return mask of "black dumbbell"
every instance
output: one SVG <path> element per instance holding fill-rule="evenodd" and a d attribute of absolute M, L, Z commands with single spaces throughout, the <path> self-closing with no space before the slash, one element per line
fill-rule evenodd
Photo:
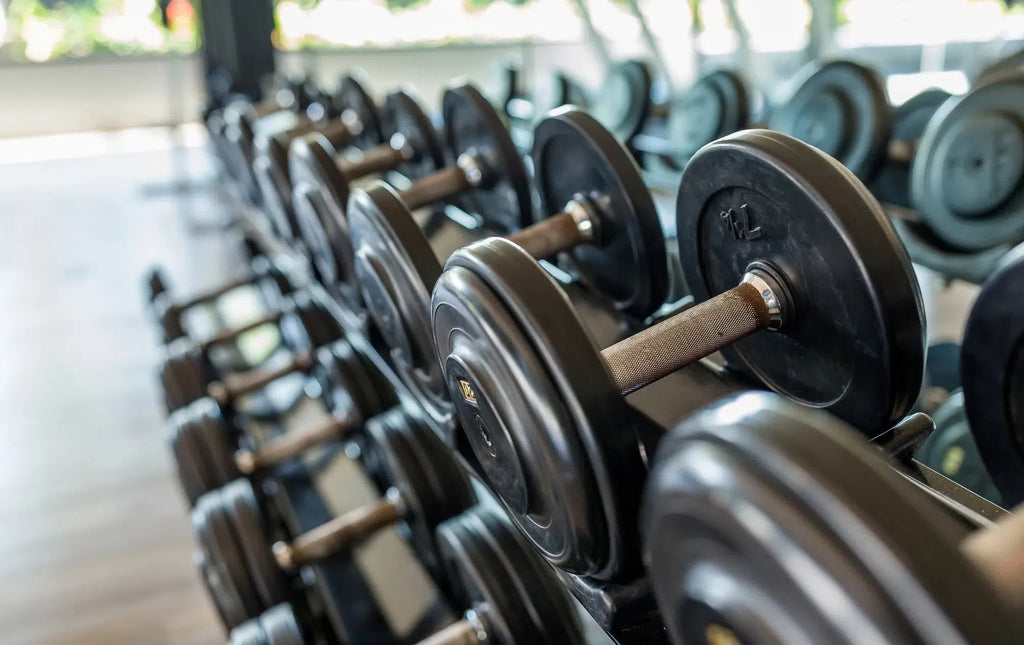
<path fill-rule="evenodd" d="M 1007 505 L 1015 506 L 1024 501 L 1024 446 L 1021 439 L 1024 432 L 1024 304 L 1024 244 L 1008 253 L 1001 265 L 984 284 L 972 307 L 964 333 L 961 352 L 961 377 L 965 408 L 971 431 L 987 469 Z"/>
<path fill-rule="evenodd" d="M 323 93 L 309 80 L 301 84 L 302 91 L 275 92 L 275 95 L 284 98 L 254 105 L 246 99 L 233 100 L 220 111 L 224 122 L 223 138 L 234 169 L 232 175 L 245 198 L 258 205 L 260 196 L 257 180 L 252 170 L 255 153 L 254 143 L 257 133 L 270 134 L 314 129 L 319 124 L 336 116 L 330 97 Z"/>
<path fill-rule="evenodd" d="M 393 394 L 350 344 L 341 338 L 315 352 L 315 361 L 310 370 L 330 415 L 323 421 L 289 432 L 258 450 L 246 448 L 240 450 L 241 432 L 232 418 L 212 398 L 203 398 L 174 413 L 168 421 L 168 438 L 186 496 L 192 504 L 204 493 L 245 475 L 249 475 L 295 456 L 312 446 L 337 438 L 351 437 L 368 418 L 396 404 Z"/>
<path fill-rule="evenodd" d="M 557 565 L 576 573 L 611 578 L 629 569 L 632 553 L 627 545 L 634 494 L 646 471 L 642 455 L 628 445 L 629 413 L 622 396 L 719 350 L 731 370 L 808 405 L 826 408 L 867 433 L 881 433 L 910 410 L 920 388 L 924 358 L 923 305 L 913 269 L 887 217 L 860 182 L 834 159 L 790 137 L 761 129 L 734 134 L 704 148 L 686 165 L 677 200 L 678 245 L 685 277 L 697 304 L 601 351 L 596 347 L 562 289 L 532 257 L 504 239 L 488 239 L 455 252 L 435 285 L 432 301 L 433 342 L 463 431 L 452 439 L 469 444 L 487 483 L 542 552 Z"/>
<path fill-rule="evenodd" d="M 478 643 L 497 645 L 537 644 L 580 645 L 586 642 L 578 617 L 566 591 L 546 564 L 542 562 L 511 526 L 493 510 L 478 506 L 446 521 L 437 528 L 436 539 L 448 568 L 458 600 L 465 609 L 462 619 L 421 641 L 418 645 L 470 645 Z"/>
<path fill-rule="evenodd" d="M 211 305 L 230 292 L 244 287 L 261 286 L 265 283 L 274 284 L 273 294 L 282 295 L 290 293 L 293 288 L 290 277 L 283 267 L 265 258 L 257 258 L 250 264 L 250 274 L 225 283 L 211 290 L 183 299 L 175 300 L 171 293 L 168 280 L 159 268 L 151 269 L 146 278 L 146 287 L 150 311 L 160 330 L 163 343 L 187 336 L 183 320 L 186 312 L 197 307 Z"/>
<path fill-rule="evenodd" d="M 991 529 L 979 530 L 962 542 L 966 530 L 907 477 L 887 465 L 884 454 L 845 424 L 823 412 L 802 407 L 771 394 L 750 392 L 737 395 L 688 418 L 661 442 L 649 481 L 642 512 L 645 553 L 651 583 L 673 643 L 863 643 L 866 639 L 889 643 L 1004 643 L 1024 640 L 1019 614 L 1024 605 L 1024 516 L 1015 515 Z"/>
<path fill-rule="evenodd" d="M 414 181 L 431 174 L 444 166 L 444 152 L 437 133 L 429 118 L 410 94 L 399 90 L 388 95 L 383 106 L 383 143 L 363 150 L 361 156 L 354 158 L 345 155 L 322 136 L 312 135 L 295 140 L 289 152 L 289 166 L 293 186 L 292 203 L 295 211 L 297 230 L 309 254 L 319 280 L 331 290 L 343 290 L 350 301 L 356 295 L 349 287 L 353 281 L 353 260 L 346 216 L 351 182 L 374 173 L 393 170 Z"/>
<path fill-rule="evenodd" d="M 344 75 L 333 98 L 332 104 L 339 117 L 323 122 L 311 132 L 303 129 L 267 134 L 257 134 L 254 141 L 253 169 L 262 197 L 262 205 L 269 217 L 276 235 L 283 240 L 293 244 L 299 241 L 297 225 L 292 201 L 293 187 L 289 161 L 289 149 L 293 141 L 304 136 L 316 136 L 325 141 L 333 149 L 357 148 L 364 149 L 380 144 L 382 140 L 382 116 L 372 98 L 360 82 L 352 75 Z"/>
<path fill-rule="evenodd" d="M 269 608 L 257 617 L 249 619 L 231 630 L 228 645 L 302 645 L 315 642 L 316 635 L 308 633 L 308 620 L 302 620 L 297 616 L 295 607 L 286 602 Z"/>
<path fill-rule="evenodd" d="M 744 80 L 738 73 L 727 70 L 717 70 L 701 76 L 693 86 L 667 104 L 667 115 L 660 124 L 653 124 L 631 140 L 631 146 L 638 151 L 653 155 L 652 160 L 660 160 L 672 171 L 678 172 L 701 147 L 719 138 L 749 127 L 750 121 L 750 93 Z"/>
<path fill-rule="evenodd" d="M 601 86 L 593 96 L 588 106 L 589 112 L 620 141 L 629 146 L 640 132 L 653 112 L 658 112 L 653 105 L 651 96 L 653 81 L 651 70 L 647 64 L 638 60 L 624 60 L 613 64 L 609 69 Z"/>
<path fill-rule="evenodd" d="M 203 397 L 211 395 L 220 406 L 230 405 L 235 399 L 260 389 L 273 381 L 293 373 L 309 369 L 313 362 L 312 351 L 343 336 L 342 328 L 320 299 L 304 291 L 292 293 L 277 310 L 263 315 L 243 325 L 225 330 L 211 338 L 199 342 L 186 338 L 179 339 L 166 346 L 160 370 L 160 376 L 170 412 Z M 274 324 L 284 345 L 295 352 L 288 361 L 269 369 L 255 368 L 242 373 L 220 374 L 210 356 L 210 352 L 215 348 L 237 340 L 240 336 L 264 326 Z"/>
<path fill-rule="evenodd" d="M 433 530 L 440 522 L 461 512 L 476 502 L 469 479 L 433 432 L 400 407 L 369 420 L 365 429 L 368 451 L 373 451 L 387 473 L 391 486 L 379 499 L 338 516 L 326 523 L 289 541 L 274 541 L 252 485 L 248 480 L 241 479 L 201 497 L 192 513 L 193 527 L 207 564 L 217 570 L 224 582 L 218 591 L 226 597 L 241 596 L 250 616 L 255 616 L 262 609 L 289 599 L 293 573 L 299 568 L 351 548 L 377 531 L 402 522 L 409 528 L 411 545 L 430 570 L 443 582 L 442 564 L 434 545 Z"/>
<path fill-rule="evenodd" d="M 562 108 L 537 126 L 532 154 L 535 180 L 542 204 L 544 219 L 507 237 L 537 259 L 552 258 L 566 251 L 581 280 L 623 312 L 641 319 L 659 307 L 666 297 L 668 277 L 664 235 L 652 200 L 628 151 L 591 116 L 575 108 Z M 411 213 L 408 193 L 379 185 L 353 195 L 348 216 L 356 258 L 356 273 L 369 312 L 379 328 L 401 377 L 442 417 L 451 413 L 451 403 L 434 355 L 430 331 L 429 294 L 450 249 L 433 248 Z M 510 142 L 505 128 L 472 126 L 480 143 L 464 149 L 502 148 Z M 450 129 L 470 131 L 469 120 L 485 123 L 484 117 L 470 118 L 471 111 L 451 109 Z M 473 164 L 486 163 L 487 155 L 479 151 L 481 160 Z M 451 94 L 448 106 L 460 99 Z M 505 144 L 485 144 L 487 139 Z"/>

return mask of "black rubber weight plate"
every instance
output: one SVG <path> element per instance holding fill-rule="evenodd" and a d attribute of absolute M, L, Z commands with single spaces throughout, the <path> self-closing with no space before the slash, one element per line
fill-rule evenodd
<path fill-rule="evenodd" d="M 292 185 L 288 171 L 288 151 L 280 137 L 258 137 L 255 142 L 254 171 L 262 200 L 262 207 L 270 219 L 274 231 L 284 240 L 294 240 L 296 235 L 296 225 L 292 209 Z"/>
<path fill-rule="evenodd" d="M 253 484 L 248 479 L 238 479 L 225 486 L 222 490 L 226 511 L 238 539 L 242 554 L 255 587 L 264 607 L 270 607 L 286 598 L 287 592 L 287 580 L 274 558 L 269 547 L 271 541 L 263 514 L 259 507 Z"/>
<path fill-rule="evenodd" d="M 688 419 L 661 443 L 641 514 L 652 585 L 674 642 L 739 642 L 751 645 L 785 643 L 1021 643 L 1021 629 L 987 580 L 959 551 L 960 527 L 886 465 L 882 457 L 845 425 L 826 414 L 792 404 L 772 394 L 749 392 L 732 397 Z"/>
<path fill-rule="evenodd" d="M 1024 75 L 1014 75 L 979 88 L 964 96 L 947 101 L 936 113 L 922 136 L 911 171 L 911 199 L 915 209 L 939 239 L 957 249 L 976 251 L 1004 243 L 1012 244 L 1024 238 L 1024 137 Z"/>
<path fill-rule="evenodd" d="M 433 432 L 421 422 L 399 407 L 372 418 L 366 425 L 367 446 L 379 460 L 385 477 L 399 490 L 407 508 L 405 521 L 413 532 L 413 539 L 422 553 L 432 553 L 434 529 L 440 522 L 461 512 L 475 503 L 475 496 L 466 474 Z"/>
<path fill-rule="evenodd" d="M 390 139 L 396 134 L 403 136 L 413 153 L 412 158 L 402 164 L 398 171 L 411 180 L 419 179 L 440 169 L 445 165 L 444 154 L 439 137 L 429 118 L 414 98 L 406 92 L 398 91 L 388 95 L 383 106 L 386 122 L 390 125 L 385 131 L 386 138 Z"/>
<path fill-rule="evenodd" d="M 240 546 L 228 519 L 220 490 L 215 490 L 201 496 L 192 512 L 191 517 L 194 535 L 203 555 L 208 574 L 207 580 L 219 606 L 237 605 L 246 619 L 258 615 L 263 608 L 240 552 Z"/>
<path fill-rule="evenodd" d="M 702 147 L 718 138 L 745 128 L 749 121 L 749 94 L 744 81 L 738 74 L 725 70 L 718 70 L 702 77 L 681 97 L 671 103 L 668 121 L 668 136 L 677 161 L 684 164 Z"/>
<path fill-rule="evenodd" d="M 342 118 L 347 118 L 346 110 L 356 117 L 362 126 L 362 130 L 354 136 L 350 144 L 357 148 L 368 148 L 378 144 L 383 140 L 381 117 L 376 105 L 369 93 L 357 79 L 351 75 L 344 75 L 341 79 L 334 98 L 336 106 L 342 113 Z"/>
<path fill-rule="evenodd" d="M 340 154 L 322 134 L 304 136 L 292 143 L 290 153 L 290 170 L 294 187 L 293 194 L 293 205 L 299 235 L 307 248 L 320 280 L 330 286 L 351 280 L 352 270 L 351 246 L 345 217 L 348 194 L 348 183 L 334 160 Z"/>
<path fill-rule="evenodd" d="M 635 60 L 627 60 L 615 64 L 609 71 L 601 87 L 591 102 L 589 112 L 621 141 L 627 143 L 638 134 L 644 125 L 651 107 L 651 74 L 646 64 Z"/>
<path fill-rule="evenodd" d="M 428 240 L 409 211 L 391 187 L 379 181 L 366 189 L 354 192 L 349 217 L 356 262 L 355 271 L 366 306 L 384 340 L 396 369 L 403 381 L 419 398 L 430 406 L 432 413 L 445 415 L 450 407 L 447 393 L 432 347 L 429 316 L 430 292 L 442 268 Z"/>
<path fill-rule="evenodd" d="M 486 625 L 490 642 L 508 645 L 521 643 L 561 645 L 581 644 L 585 642 L 576 613 L 564 589 L 548 566 L 538 559 L 521 537 L 494 512 L 479 507 L 443 523 L 437 530 L 437 540 L 462 605 L 479 611 Z"/>
<path fill-rule="evenodd" d="M 986 282 L 973 306 L 964 334 L 961 359 L 961 376 L 968 419 L 982 457 L 1006 504 L 1012 506 L 1024 501 L 1024 306 L 1024 249 L 1017 247 L 1013 257 Z"/>
<path fill-rule="evenodd" d="M 758 332 L 721 350 L 731 366 L 745 371 L 778 392 L 806 404 L 827 409 L 867 434 L 877 433 L 904 416 L 919 393 L 924 367 L 924 315 L 920 291 L 911 264 L 889 220 L 861 183 L 833 159 L 785 134 L 753 129 L 732 135 L 702 149 L 689 163 L 683 175 L 677 205 L 679 253 L 685 279 L 698 303 L 736 286 L 752 262 L 768 263 L 781 273 L 793 297 L 795 310 L 781 332 Z"/>
<path fill-rule="evenodd" d="M 891 140 L 915 145 L 920 139 L 929 121 L 938 109 L 951 95 L 943 90 L 931 89 L 916 95 L 895 109 L 891 136 Z M 872 191 L 880 201 L 906 208 L 911 208 L 910 191 L 910 164 L 903 162 L 885 160 L 877 176 L 871 182 Z"/>
<path fill-rule="evenodd" d="M 495 109 L 477 89 L 468 84 L 444 91 L 442 110 L 445 127 L 444 134 L 449 153 L 454 160 L 464 153 L 481 158 L 491 178 L 486 184 L 468 191 L 454 201 L 461 204 L 471 213 L 479 217 L 487 228 L 499 233 L 510 233 L 530 224 L 532 220 L 531 195 L 527 172 L 510 134 Z"/>
<path fill-rule="evenodd" d="M 396 403 L 393 391 L 379 378 L 374 378 L 377 373 L 347 340 L 341 339 L 317 351 L 317 359 L 312 371 L 313 376 L 320 386 L 322 399 L 328 410 L 337 412 L 352 408 L 364 417 L 371 415 Z"/>
<path fill-rule="evenodd" d="M 872 177 L 884 155 L 889 135 L 891 113 L 882 79 L 872 70 L 851 61 L 835 61 L 819 66 L 812 66 L 806 73 L 806 78 L 792 97 L 772 113 L 769 123 L 771 129 L 793 136 L 813 145 L 838 160 L 859 178 L 866 180 Z"/>
<path fill-rule="evenodd" d="M 453 255 L 433 294 L 432 320 L 437 353 L 460 420 L 461 433 L 453 439 L 461 453 L 468 442 L 481 476 L 547 560 L 568 571 L 607 578 L 636 563 L 627 561 L 636 549 L 624 543 L 646 471 L 626 419 L 625 404 L 611 380 L 597 349 L 561 287 L 523 250 L 507 240 L 494 238 L 468 246 Z"/>
<path fill-rule="evenodd" d="M 339 323 L 327 309 L 319 298 L 310 293 L 297 293 L 293 295 L 294 307 L 280 319 L 279 328 L 284 344 L 292 350 L 313 350 L 343 336 L 344 332 Z"/>
<path fill-rule="evenodd" d="M 201 495 L 211 489 L 210 476 L 197 446 L 192 429 L 193 421 L 187 408 L 176 411 L 167 420 L 167 436 L 175 462 L 179 480 L 190 506 L 194 506 Z"/>
<path fill-rule="evenodd" d="M 616 307 L 643 318 L 662 305 L 667 293 L 668 279 L 665 238 L 652 198 L 630 153 L 590 115 L 579 110 L 565 107 L 543 120 L 536 129 L 532 154 L 536 187 L 540 196 L 543 215 L 555 215 L 579 195 L 589 198 L 600 212 L 599 243 L 579 245 L 569 253 L 583 278 L 598 291 L 613 300 Z"/>

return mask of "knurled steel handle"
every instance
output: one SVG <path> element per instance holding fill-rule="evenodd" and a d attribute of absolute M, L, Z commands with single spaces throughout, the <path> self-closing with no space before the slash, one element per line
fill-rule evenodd
<path fill-rule="evenodd" d="M 388 494 L 374 501 L 342 514 L 319 526 L 297 537 L 290 543 L 278 542 L 273 545 L 273 552 L 276 560 L 282 568 L 291 569 L 336 553 L 364 539 L 380 529 L 399 521 L 404 515 L 405 509 L 400 497 L 395 489 L 390 489 Z"/>
<path fill-rule="evenodd" d="M 290 374 L 311 369 L 314 363 L 313 355 L 308 351 L 303 350 L 296 353 L 289 362 L 279 367 L 265 370 L 257 369 L 239 374 L 230 375 L 225 380 L 211 383 L 208 389 L 209 396 L 222 406 L 226 405 L 237 398 L 261 389 L 276 380 Z"/>
<path fill-rule="evenodd" d="M 400 191 L 399 195 L 406 206 L 412 211 L 431 203 L 445 199 L 468 189 L 473 185 L 465 170 L 456 164 L 439 170 L 412 183 L 407 189 Z"/>
<path fill-rule="evenodd" d="M 525 251 L 534 258 L 539 259 L 551 258 L 561 252 L 587 241 L 586 235 L 580 228 L 575 218 L 569 212 L 562 212 L 523 229 L 507 238 Z"/>
<path fill-rule="evenodd" d="M 337 161 L 338 168 L 346 178 L 352 180 L 367 176 L 371 174 L 395 168 L 399 166 L 405 159 L 403 152 L 389 144 L 382 144 L 364 151 L 362 157 L 355 161 L 342 158 Z"/>
<path fill-rule="evenodd" d="M 255 450 L 238 450 L 235 455 L 236 466 L 241 473 L 247 475 L 297 457 L 311 448 L 346 434 L 354 428 L 355 425 L 351 416 L 340 417 L 331 415 L 305 428 L 287 432 L 282 436 Z"/>
<path fill-rule="evenodd" d="M 208 351 L 214 347 L 233 341 L 242 335 L 248 332 L 268 324 L 273 324 L 279 321 L 285 312 L 278 311 L 257 318 L 240 326 L 224 330 L 209 338 L 202 341 L 198 344 L 199 349 L 204 352 Z"/>
<path fill-rule="evenodd" d="M 694 362 L 753 332 L 767 327 L 770 320 L 770 312 L 760 291 L 746 282 L 650 327 L 603 350 L 602 355 L 614 380 L 622 394 L 627 394 Z"/>

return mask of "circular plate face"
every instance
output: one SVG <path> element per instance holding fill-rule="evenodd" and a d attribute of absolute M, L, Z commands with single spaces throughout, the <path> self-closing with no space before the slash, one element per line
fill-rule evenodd
<path fill-rule="evenodd" d="M 426 237 L 411 214 L 391 187 L 380 181 L 364 190 L 356 190 L 350 203 L 349 220 L 355 254 L 355 273 L 368 311 L 381 334 L 393 365 L 405 384 L 429 407 L 432 414 L 443 416 L 451 409 L 447 393 L 433 350 L 429 317 L 430 292 L 442 268 Z"/>
<path fill-rule="evenodd" d="M 202 496 L 192 510 L 191 519 L 196 542 L 202 552 L 207 582 L 218 606 L 237 605 L 241 610 L 243 620 L 258 615 L 263 608 L 241 555 L 240 546 L 227 517 L 222 496 L 219 490 L 214 490 Z"/>
<path fill-rule="evenodd" d="M 482 507 L 477 507 L 445 522 L 438 527 L 436 536 L 460 604 L 468 609 L 476 610 L 485 625 L 489 642 L 504 645 L 523 643 L 561 645 L 586 643 L 576 614 L 565 589 L 555 577 L 551 569 L 538 559 L 521 537 L 497 513 Z"/>
<path fill-rule="evenodd" d="M 749 121 L 749 95 L 745 82 L 738 74 L 725 70 L 718 70 L 701 77 L 685 94 L 671 103 L 667 126 L 668 136 L 672 149 L 678 151 L 674 156 L 676 161 L 683 164 L 703 146 L 721 137 L 745 128 Z"/>
<path fill-rule="evenodd" d="M 210 399 L 205 397 L 196 401 L 187 408 L 191 419 L 191 427 L 198 449 L 208 465 L 210 473 L 209 489 L 220 487 L 240 476 L 233 459 L 235 444 L 234 434 L 221 414 L 217 405 Z"/>
<path fill-rule="evenodd" d="M 787 285 L 794 306 L 779 332 L 757 332 L 722 349 L 728 363 L 776 391 L 805 404 L 827 409 L 872 437 L 905 415 L 918 395 L 924 371 L 924 310 L 918 283 L 909 260 L 893 226 L 863 185 L 835 160 L 794 138 L 761 129 L 734 134 L 702 149 L 685 168 L 677 203 L 679 255 L 685 279 L 698 303 L 736 286 L 753 262 L 768 263 Z"/>
<path fill-rule="evenodd" d="M 916 145 L 920 139 L 929 121 L 938 109 L 951 95 L 944 90 L 930 89 L 918 94 L 895 109 L 890 140 Z M 871 190 L 881 202 L 910 208 L 910 165 L 901 161 L 884 160 L 878 173 L 871 183 Z"/>
<path fill-rule="evenodd" d="M 654 311 L 664 302 L 667 293 L 668 277 L 665 238 L 652 198 L 630 153 L 590 115 L 573 108 L 563 108 L 543 120 L 536 128 L 532 154 L 536 186 L 539 194 L 543 213 L 553 215 L 561 212 L 570 201 L 581 199 L 594 207 L 600 216 L 597 224 L 599 239 L 598 244 L 581 244 L 569 252 L 584 281 L 612 300 L 617 308 L 642 318 Z"/>
<path fill-rule="evenodd" d="M 288 150 L 279 137 L 269 137 L 259 136 L 255 142 L 255 155 L 253 168 L 261 195 L 262 206 L 270 221 L 274 231 L 282 240 L 289 241 L 295 239 L 296 227 L 291 206 L 292 187 L 288 170 Z"/>
<path fill-rule="evenodd" d="M 496 232 L 507 234 L 529 225 L 532 220 L 531 194 L 527 171 L 508 130 L 496 110 L 476 88 L 469 84 L 445 90 L 442 102 L 445 141 L 452 159 L 458 159 L 463 153 L 479 158 L 486 169 L 485 173 L 489 178 L 482 185 L 465 192 L 453 201 L 459 203 L 469 212 L 480 218 L 486 227 Z"/>
<path fill-rule="evenodd" d="M 276 562 L 268 545 L 271 541 L 262 512 L 259 507 L 255 491 L 251 482 L 246 479 L 236 479 L 221 489 L 227 515 L 238 538 L 241 552 L 255 587 L 264 606 L 268 607 L 284 600 L 288 593 L 288 583 L 286 577 Z"/>
<path fill-rule="evenodd" d="M 304 639 L 294 612 L 290 605 L 284 604 L 279 604 L 264 612 L 259 618 L 263 631 L 266 635 L 266 645 L 304 645 Z"/>
<path fill-rule="evenodd" d="M 414 181 L 439 170 L 445 165 L 444 152 L 438 134 L 429 117 L 411 95 L 403 91 L 397 91 L 387 95 L 383 108 L 388 126 L 385 130 L 385 137 L 390 142 L 397 133 L 402 136 L 412 152 L 411 158 L 402 164 L 398 169 L 404 176 Z"/>
<path fill-rule="evenodd" d="M 958 551 L 963 529 L 886 465 L 881 455 L 841 422 L 821 412 L 797 406 L 769 393 L 748 392 L 731 397 L 688 419 L 662 442 L 648 486 L 642 513 L 646 554 L 653 589 L 673 643 L 718 642 L 750 645 L 788 643 L 985 643 L 1018 642 L 1024 633 L 982 573 Z"/>
<path fill-rule="evenodd" d="M 371 416 L 395 403 L 394 393 L 370 374 L 373 369 L 347 340 L 341 339 L 317 350 L 317 359 L 312 371 L 312 376 L 320 386 L 322 398 L 327 409 L 333 412 L 351 411 L 363 418 Z"/>
<path fill-rule="evenodd" d="M 852 61 L 835 61 L 820 66 L 814 65 L 805 73 L 806 78 L 792 97 L 784 104 L 774 110 L 769 121 L 769 128 L 787 134 L 811 144 L 839 161 L 859 178 L 865 180 L 873 176 L 884 155 L 889 135 L 891 115 L 883 80 L 873 71 Z"/>
<path fill-rule="evenodd" d="M 627 560 L 637 549 L 626 543 L 631 524 L 645 469 L 632 433 L 625 429 L 629 413 L 590 337 L 564 292 L 540 266 L 519 247 L 504 239 L 493 238 L 463 248 L 452 256 L 433 293 L 432 316 L 435 347 L 461 424 L 455 448 L 463 452 L 468 443 L 480 475 L 542 554 L 558 567 L 585 575 L 609 578 L 636 563 Z"/>
<path fill-rule="evenodd" d="M 313 134 L 296 139 L 290 146 L 289 164 L 293 185 L 292 200 L 298 233 L 310 255 L 311 261 L 320 281 L 327 286 L 352 282 L 352 255 L 346 217 L 348 182 L 337 166 L 336 159 L 340 154 L 322 134 Z"/>
<path fill-rule="evenodd" d="M 320 300 L 305 292 L 298 292 L 292 295 L 293 305 L 278 323 L 281 337 L 285 346 L 293 350 L 314 350 L 344 336 L 344 332 L 339 323 L 331 314 Z"/>
<path fill-rule="evenodd" d="M 430 429 L 401 408 L 394 408 L 368 420 L 365 426 L 367 449 L 372 452 L 384 478 L 399 491 L 407 509 L 404 520 L 413 533 L 413 542 L 420 554 L 434 555 L 434 529 L 440 522 L 460 513 L 474 504 L 476 500 L 468 477 L 446 448 Z"/>
<path fill-rule="evenodd" d="M 640 61 L 628 60 L 617 63 L 611 67 L 601 87 L 590 103 L 589 112 L 621 141 L 627 143 L 640 132 L 644 125 L 651 107 L 651 94 L 652 78 L 648 66 Z"/>
<path fill-rule="evenodd" d="M 342 76 L 334 96 L 335 107 L 341 112 L 343 120 L 356 120 L 362 127 L 361 131 L 352 138 L 351 145 L 357 148 L 368 148 L 383 142 L 383 134 L 382 117 L 373 99 L 360 81 L 353 76 L 347 74 Z"/>
<path fill-rule="evenodd" d="M 1024 168 L 1024 75 L 1013 75 L 976 89 L 966 95 L 945 102 L 929 122 L 922 136 L 911 170 L 911 202 L 938 238 L 955 248 L 974 252 L 1004 243 L 1014 243 L 1024 238 L 1024 192 L 1021 188 Z"/>
<path fill-rule="evenodd" d="M 987 280 L 972 308 L 965 331 L 962 345 L 961 372 L 967 416 L 981 455 L 1006 504 L 1012 506 L 1024 501 L 1024 309 L 1020 306 L 1024 299 L 1024 257 L 1019 250 L 1011 260 Z"/>

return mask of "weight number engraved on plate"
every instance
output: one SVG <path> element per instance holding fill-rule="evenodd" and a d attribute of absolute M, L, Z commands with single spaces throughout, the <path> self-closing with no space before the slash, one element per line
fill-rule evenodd
<path fill-rule="evenodd" d="M 471 385 L 468 381 L 459 379 L 459 384 L 462 395 L 466 402 L 476 405 L 477 403 L 477 399 L 475 393 Z"/>
<path fill-rule="evenodd" d="M 719 215 L 725 223 L 728 230 L 736 240 L 754 240 L 760 238 L 763 234 L 761 226 L 755 225 L 754 217 L 746 204 L 740 206 L 739 212 L 733 208 L 723 212 Z"/>

